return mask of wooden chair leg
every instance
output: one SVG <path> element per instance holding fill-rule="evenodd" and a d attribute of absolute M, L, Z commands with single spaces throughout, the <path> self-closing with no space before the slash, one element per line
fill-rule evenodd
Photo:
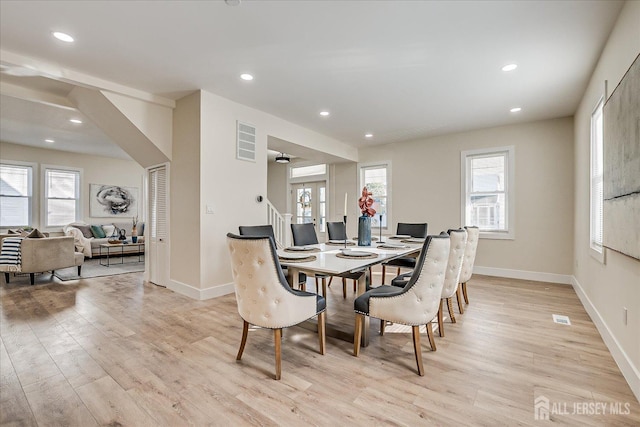
<path fill-rule="evenodd" d="M 236 360 L 241 360 L 242 355 L 244 350 L 247 339 L 248 333 L 249 323 L 245 321 L 243 321 L 243 329 L 241 342 L 239 350 L 237 354 Z"/>
<path fill-rule="evenodd" d="M 343 299 L 346 299 L 346 292 L 347 282 L 346 278 L 342 278 L 343 294 Z"/>
<path fill-rule="evenodd" d="M 35 273 L 30 273 L 30 284 L 33 285 L 34 285 L 35 281 Z"/>
<path fill-rule="evenodd" d="M 467 292 L 467 283 L 465 282 L 466 283 L 462 283 L 462 290 L 464 298 L 466 304 L 470 304 L 469 303 Z"/>
<path fill-rule="evenodd" d="M 77 269 L 78 275 L 79 277 L 81 274 L 82 265 L 79 265 Z"/>
<path fill-rule="evenodd" d="M 276 372 L 275 379 L 280 381 L 281 377 L 281 347 L 282 329 L 278 328 L 279 329 L 274 329 L 275 353 L 275 358 Z"/>
<path fill-rule="evenodd" d="M 385 331 L 386 324 L 386 320 L 382 319 L 380 319 L 380 330 L 379 332 L 381 336 L 383 336 Z"/>
<path fill-rule="evenodd" d="M 355 321 L 354 344 L 354 357 L 358 357 L 360 349 L 360 345 L 363 325 L 364 323 L 364 315 L 357 313 L 355 317 Z"/>
<path fill-rule="evenodd" d="M 464 308 L 462 302 L 462 293 L 461 288 L 459 285 L 456 291 L 456 297 L 460 314 L 463 314 L 464 312 Z"/>
<path fill-rule="evenodd" d="M 325 329 L 326 321 L 326 312 L 324 311 L 318 314 L 318 330 L 319 340 L 320 354 L 323 355 L 325 354 L 326 342 L 326 327 Z"/>
<path fill-rule="evenodd" d="M 322 294 L 326 299 L 327 293 L 327 284 L 326 277 L 322 277 L 321 282 L 322 280 Z"/>
<path fill-rule="evenodd" d="M 444 337 L 444 330 L 443 323 L 444 325 L 443 318 L 443 300 L 441 299 L 440 301 L 438 313 L 438 321 L 439 335 L 440 337 Z"/>
<path fill-rule="evenodd" d="M 386 267 L 383 263 L 382 268 L 382 275 L 381 284 L 383 285 L 385 284 L 386 268 Z"/>
<path fill-rule="evenodd" d="M 4 274 L 6 283 L 9 283 L 10 281 L 10 273 L 6 272 Z"/>
<path fill-rule="evenodd" d="M 397 272 L 396 276 L 399 276 L 401 272 L 401 268 L 399 267 L 397 268 Z"/>
<path fill-rule="evenodd" d="M 419 326 L 413 326 L 412 328 L 413 338 L 414 352 L 418 370 L 418 374 L 421 376 L 424 376 L 424 371 L 421 352 L 420 335 Z"/>
<path fill-rule="evenodd" d="M 329 281 L 327 287 L 330 287 L 332 283 L 333 277 L 334 276 L 331 276 Z"/>
<path fill-rule="evenodd" d="M 453 309 L 452 299 L 451 297 L 446 299 L 450 318 L 451 319 L 451 323 L 456 323 L 456 321 Z"/>
<path fill-rule="evenodd" d="M 320 293 L 319 292 L 319 279 L 316 275 L 315 280 L 316 290 L 316 294 Z"/>
<path fill-rule="evenodd" d="M 354 279 L 353 282 L 353 292 L 356 293 L 357 293 L 357 280 Z M 371 273 L 369 277 L 372 277 Z"/>
<path fill-rule="evenodd" d="M 435 342 L 433 335 L 433 332 L 431 323 L 427 323 L 426 326 L 427 333 L 432 351 L 436 351 L 437 350 Z"/>

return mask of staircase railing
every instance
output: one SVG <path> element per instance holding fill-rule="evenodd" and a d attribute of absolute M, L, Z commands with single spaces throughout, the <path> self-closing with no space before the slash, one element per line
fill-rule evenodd
<path fill-rule="evenodd" d="M 291 245 L 291 234 L 290 227 L 292 214 L 280 214 L 280 213 L 269 200 L 266 200 L 267 213 L 267 224 L 272 225 L 276 241 L 277 247 L 286 247 Z"/>

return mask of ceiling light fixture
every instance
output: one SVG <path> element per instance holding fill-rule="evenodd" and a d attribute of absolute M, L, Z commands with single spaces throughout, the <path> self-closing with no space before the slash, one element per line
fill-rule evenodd
<path fill-rule="evenodd" d="M 56 142 L 52 139 L 45 139 L 45 142 L 49 143 L 53 143 Z"/>
<path fill-rule="evenodd" d="M 369 133 L 365 134 L 365 137 L 368 138 L 372 138 L 373 136 L 373 134 Z"/>
<path fill-rule="evenodd" d="M 245 73 L 240 75 L 240 78 L 246 81 L 250 81 L 254 79 L 254 78 L 251 74 Z"/>
<path fill-rule="evenodd" d="M 284 153 L 282 151 L 277 157 L 276 155 L 275 161 L 278 163 L 289 163 L 290 161 L 290 157 Z"/>
<path fill-rule="evenodd" d="M 69 121 L 75 124 L 82 124 L 83 122 L 81 120 L 77 119 L 70 119 Z"/>
<path fill-rule="evenodd" d="M 225 3 L 229 6 L 238 6 L 241 2 L 241 0 L 225 0 Z"/>
<path fill-rule="evenodd" d="M 517 64 L 513 63 L 512 64 L 508 64 L 502 67 L 502 71 L 508 72 L 511 71 L 515 70 L 518 66 Z"/>
<path fill-rule="evenodd" d="M 319 114 L 324 117 L 328 116 L 331 114 L 327 111 L 321 111 Z"/>
<path fill-rule="evenodd" d="M 74 42 L 74 38 L 68 34 L 61 32 L 53 32 L 52 35 L 57 39 L 64 42 L 70 43 Z"/>
<path fill-rule="evenodd" d="M 523 109 L 520 107 L 513 107 L 515 108 L 511 108 L 510 111 L 512 113 L 516 113 L 521 111 Z"/>

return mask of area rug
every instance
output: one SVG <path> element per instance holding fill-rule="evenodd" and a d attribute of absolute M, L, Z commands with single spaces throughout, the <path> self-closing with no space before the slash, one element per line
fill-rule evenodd
<path fill-rule="evenodd" d="M 137 259 L 137 255 L 131 259 L 124 258 L 124 264 L 110 264 L 109 267 L 100 265 L 100 259 L 86 259 L 82 267 L 80 276 L 77 275 L 77 267 L 73 267 L 57 270 L 55 272 L 55 276 L 62 281 L 76 280 L 84 278 L 90 278 L 130 273 L 144 271 L 145 266 L 145 262 L 132 262 Z"/>

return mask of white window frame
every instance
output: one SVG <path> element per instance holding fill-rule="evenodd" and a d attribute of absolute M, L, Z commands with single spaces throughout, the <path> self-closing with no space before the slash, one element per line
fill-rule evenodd
<path fill-rule="evenodd" d="M 605 254 L 603 241 L 597 241 L 596 237 L 598 224 L 595 223 L 595 210 L 599 208 L 601 213 L 600 218 L 600 235 L 603 236 L 603 199 L 596 200 L 594 193 L 595 189 L 594 187 L 599 181 L 603 191 L 603 167 L 600 168 L 600 174 L 596 175 L 596 163 L 598 160 L 596 156 L 598 143 L 603 145 L 603 125 L 599 136 L 597 133 L 596 121 L 599 119 L 603 121 L 603 110 L 605 101 L 603 96 L 598 101 L 591 115 L 590 128 L 590 178 L 589 182 L 590 192 L 589 215 L 590 219 L 589 236 L 590 255 L 601 263 L 605 264 Z M 604 155 L 602 146 L 599 151 Z M 599 160 L 603 163 L 603 158 Z M 599 202 L 599 206 L 595 203 Z"/>
<path fill-rule="evenodd" d="M 383 160 L 385 161 L 362 163 L 358 163 L 358 189 L 357 196 L 360 197 L 362 189 L 364 186 L 364 169 L 382 168 L 382 167 L 386 168 L 387 184 L 387 198 L 386 226 L 381 228 L 387 231 L 391 229 L 392 223 L 392 165 L 390 160 Z M 357 206 L 357 198 L 354 205 Z"/>
<path fill-rule="evenodd" d="M 35 227 L 38 225 L 34 223 L 34 195 L 38 193 L 36 193 L 37 188 L 36 184 L 37 180 L 36 181 L 37 164 L 35 163 L 9 160 L 2 160 L 0 164 L 13 167 L 22 167 L 30 169 L 29 180 L 28 212 L 28 223 L 21 226 L 28 226 Z M 4 229 L 8 229 L 20 226 L 8 226 L 2 225 L 1 228 Z"/>
<path fill-rule="evenodd" d="M 480 231 L 479 238 L 494 239 L 500 239 L 515 240 L 515 146 L 504 146 L 462 151 L 461 154 L 461 226 L 473 225 L 468 218 L 470 212 L 468 208 L 470 204 L 471 175 L 470 170 L 471 159 L 478 157 L 485 157 L 498 154 L 505 154 L 506 167 L 505 168 L 505 188 L 504 192 L 505 196 L 507 229 L 504 231 Z"/>
<path fill-rule="evenodd" d="M 56 231 L 61 230 L 67 224 L 59 225 L 49 225 L 47 211 L 48 201 L 47 170 L 74 172 L 78 174 L 77 190 L 76 209 L 76 216 L 74 221 L 79 221 L 83 218 L 82 205 L 82 193 L 83 169 L 66 166 L 50 165 L 43 165 L 41 167 L 41 184 L 42 188 L 41 195 L 41 226 L 48 231 Z"/>

